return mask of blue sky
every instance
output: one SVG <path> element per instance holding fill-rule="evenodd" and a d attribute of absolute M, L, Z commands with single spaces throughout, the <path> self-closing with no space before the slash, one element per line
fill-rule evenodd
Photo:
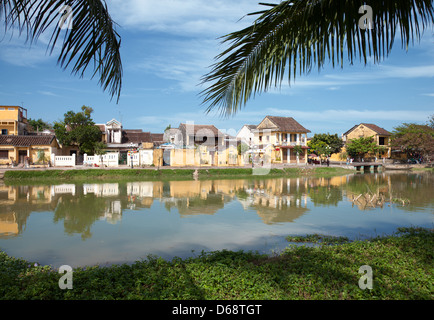
<path fill-rule="evenodd" d="M 71 75 L 69 70 L 63 71 L 57 64 L 57 54 L 47 55 L 46 50 L 50 34 L 43 35 L 30 49 L 25 43 L 25 37 L 6 35 L 0 43 L 0 105 L 21 105 L 28 110 L 28 117 L 51 122 L 61 120 L 64 113 L 70 110 L 79 111 L 83 104 L 94 108 L 93 117 L 96 123 L 104 123 L 114 118 L 121 121 L 125 129 L 140 129 L 157 133 L 163 132 L 168 124 L 175 128 L 182 122 L 193 122 L 197 124 L 212 124 L 233 135 L 245 124 L 258 124 L 266 115 L 291 116 L 314 133 L 343 133 L 356 124 L 363 122 L 376 124 L 390 131 L 403 122 L 425 123 L 434 112 L 434 28 L 427 30 L 421 41 L 404 51 L 398 38 L 389 57 L 379 64 L 370 63 L 366 66 L 357 63 L 334 69 L 327 65 L 319 72 L 315 69 L 308 75 L 300 75 L 290 87 L 285 81 L 280 89 L 258 95 L 234 116 L 228 119 L 221 118 L 218 112 L 206 115 L 199 93 L 205 88 L 199 85 L 201 77 L 210 71 L 209 67 L 214 61 L 214 57 L 223 50 L 218 37 L 247 26 L 252 18 L 241 19 L 245 14 L 262 9 L 257 0 L 183 0 L 108 0 L 107 4 L 112 17 L 119 25 L 118 31 L 122 39 L 122 54 L 124 74 L 121 98 L 118 103 L 99 87 L 97 79 L 81 78 Z"/>

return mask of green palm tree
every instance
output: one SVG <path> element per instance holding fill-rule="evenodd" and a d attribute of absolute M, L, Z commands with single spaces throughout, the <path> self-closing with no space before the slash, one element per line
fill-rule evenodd
<path fill-rule="evenodd" d="M 228 44 L 228 48 L 217 56 L 210 72 L 202 77 L 202 83 L 208 86 L 202 91 L 203 103 L 208 105 L 207 112 L 217 108 L 226 116 L 237 112 L 255 94 L 281 84 L 283 79 L 287 76 L 289 83 L 299 74 L 308 74 L 315 66 L 319 71 L 327 61 L 331 61 L 333 67 L 338 64 L 343 67 L 345 55 L 351 64 L 358 59 L 365 64 L 370 55 L 376 64 L 390 53 L 396 37 L 400 34 L 402 47 L 407 50 L 410 43 L 420 39 L 422 31 L 434 23 L 433 0 L 377 0 L 369 2 L 349 0 L 290 0 L 275 4 L 261 4 L 269 8 L 249 15 L 259 15 L 251 26 L 222 37 L 222 44 Z M 368 10 L 372 9 L 372 22 L 370 26 L 360 22 L 365 20 Z"/>
<path fill-rule="evenodd" d="M 73 74 L 79 74 L 82 78 L 89 64 L 93 64 L 93 77 L 99 74 L 99 83 L 104 90 L 109 90 L 112 99 L 115 95 L 119 99 L 122 83 L 122 64 L 120 54 L 120 36 L 116 31 L 114 22 L 109 15 L 106 3 L 102 0 L 20 0 L 0 0 L 0 20 L 4 20 L 5 31 L 17 28 L 21 34 L 25 33 L 31 44 L 38 40 L 41 34 L 45 32 L 52 32 L 48 48 L 51 55 L 58 42 L 62 41 L 58 62 L 63 69 L 71 68 Z"/>

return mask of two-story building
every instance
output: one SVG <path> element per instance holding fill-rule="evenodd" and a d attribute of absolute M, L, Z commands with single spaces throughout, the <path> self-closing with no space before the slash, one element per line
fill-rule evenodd
<path fill-rule="evenodd" d="M 288 163 L 307 162 L 307 133 L 312 132 L 299 124 L 293 117 L 285 117 L 271 116 L 267 115 L 253 131 L 254 133 L 254 139 L 253 154 L 262 158 L 269 157 L 270 163 Z M 296 146 L 301 147 L 298 151 Z"/>
<path fill-rule="evenodd" d="M 387 151 L 378 155 L 378 158 L 390 158 L 391 154 L 391 149 L 389 144 L 390 140 L 391 133 L 384 129 L 374 124 L 364 123 L 356 125 L 342 135 L 342 139 L 344 142 L 346 144 L 353 139 L 364 137 L 365 138 L 369 137 L 373 137 L 375 142 L 379 146 L 386 147 Z"/>
<path fill-rule="evenodd" d="M 60 147 L 54 135 L 52 134 L 43 134 L 39 135 L 33 134 L 28 130 L 27 109 L 17 106 L 0 106 L 0 165 L 22 164 L 43 163 L 47 163 L 50 159 L 51 154 L 57 153 Z"/>
<path fill-rule="evenodd" d="M 26 135 L 28 131 L 27 126 L 27 109 L 23 108 L 19 106 L 0 106 L 0 123 L 1 135 Z"/>

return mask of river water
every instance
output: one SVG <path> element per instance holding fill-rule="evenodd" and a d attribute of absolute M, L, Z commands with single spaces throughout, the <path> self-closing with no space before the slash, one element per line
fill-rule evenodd
<path fill-rule="evenodd" d="M 398 227 L 420 226 L 430 228 L 434 227 L 434 174 L 428 172 L 412 173 L 387 172 L 383 173 L 365 173 L 329 178 L 264 178 L 185 181 L 143 181 L 86 183 L 32 184 L 8 183 L 0 185 L 0 249 L 13 256 L 55 267 L 62 265 L 78 266 L 105 265 L 116 263 L 128 263 L 147 258 L 149 254 L 167 259 L 199 255 L 201 251 L 228 250 L 250 250 L 266 253 L 280 252 L 288 243 L 284 238 L 288 235 L 322 234 L 347 237 L 354 240 L 394 233 Z"/>

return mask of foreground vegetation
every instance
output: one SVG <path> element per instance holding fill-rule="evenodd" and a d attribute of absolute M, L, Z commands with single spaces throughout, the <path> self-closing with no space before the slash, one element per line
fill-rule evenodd
<path fill-rule="evenodd" d="M 60 273 L 49 266 L 41 266 L 34 263 L 11 257 L 0 251 L 0 297 L 4 299 L 84 299 L 88 300 L 111 299 L 211 299 L 241 300 L 246 299 L 380 299 L 433 300 L 433 257 L 434 237 L 433 230 L 418 228 L 400 228 L 396 234 L 360 241 L 346 242 L 341 238 L 333 239 L 316 235 L 305 238 L 289 238 L 290 241 L 315 241 L 317 246 L 291 245 L 283 253 L 270 256 L 251 252 L 221 251 L 201 254 L 196 257 L 184 259 L 176 258 L 170 261 L 155 257 L 129 264 L 75 268 L 73 272 L 73 289 L 59 290 Z M 359 286 L 359 268 L 364 265 L 372 266 L 373 288 L 362 290 Z"/>
<path fill-rule="evenodd" d="M 57 170 L 9 170 L 5 172 L 4 179 L 9 181 L 16 180 L 30 179 L 45 180 L 75 180 L 116 179 L 134 179 L 147 180 L 170 179 L 194 179 L 195 169 L 167 169 L 147 168 L 145 169 L 139 168 L 137 169 L 109 169 Z M 325 176 L 332 175 L 340 175 L 353 173 L 353 170 L 336 167 L 298 167 L 294 168 L 274 168 L 270 169 L 232 168 L 202 169 L 197 170 L 197 177 L 201 179 L 229 177 L 269 177 L 284 176 L 317 175 Z"/>

